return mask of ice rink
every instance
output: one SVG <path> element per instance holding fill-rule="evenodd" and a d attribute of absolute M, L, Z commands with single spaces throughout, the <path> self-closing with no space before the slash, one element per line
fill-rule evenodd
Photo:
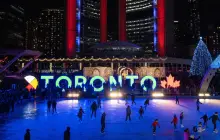
<path fill-rule="evenodd" d="M 183 140 L 183 132 L 184 128 L 189 128 L 192 133 L 192 126 L 196 126 L 205 112 L 210 116 L 216 111 L 220 111 L 220 100 L 209 99 L 200 101 L 203 103 L 200 107 L 200 112 L 196 112 L 196 99 L 180 99 L 180 105 L 176 105 L 174 100 L 170 99 L 156 99 L 150 100 L 150 104 L 145 111 L 143 120 L 139 120 L 139 116 L 138 111 L 140 107 L 144 103 L 144 99 L 136 99 L 136 105 L 131 106 L 132 111 L 131 122 L 125 122 L 125 114 L 126 108 L 124 100 L 119 101 L 115 100 L 102 100 L 102 108 L 97 110 L 97 116 L 94 120 L 90 118 L 90 104 L 88 100 L 81 99 L 83 100 L 60 100 L 57 104 L 57 114 L 47 113 L 47 106 L 46 101 L 31 102 L 15 107 L 15 112 L 10 114 L 8 118 L 0 118 L 0 140 L 22 140 L 26 129 L 31 129 L 31 140 L 63 140 L 63 133 L 67 126 L 71 126 L 71 139 L 74 140 L 152 140 Z M 220 135 L 213 132 L 213 127 L 210 120 L 208 124 L 209 128 L 201 134 L 201 140 L 220 140 Z M 173 126 L 171 123 L 174 113 L 179 117 L 180 111 L 184 111 L 185 117 L 183 123 L 185 127 L 181 129 L 179 124 L 178 127 L 178 131 L 174 131 Z M 106 113 L 106 134 L 100 134 L 100 123 L 101 113 L 105 111 Z M 154 119 L 158 118 L 161 128 L 157 129 L 156 137 L 152 135 L 152 130 L 151 125 Z M 81 105 L 85 112 L 83 118 L 83 122 L 80 124 L 77 117 L 78 110 Z M 220 121 L 216 126 L 220 127 Z M 89 99 L 91 102 L 96 100 Z"/>

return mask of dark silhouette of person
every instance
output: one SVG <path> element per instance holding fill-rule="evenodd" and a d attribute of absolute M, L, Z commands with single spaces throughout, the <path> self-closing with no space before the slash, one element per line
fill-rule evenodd
<path fill-rule="evenodd" d="M 197 111 L 200 111 L 200 104 L 202 104 L 199 100 L 198 98 L 196 102 L 197 107 Z"/>
<path fill-rule="evenodd" d="M 82 117 L 84 113 L 84 112 L 81 106 L 78 113 L 78 115 L 79 121 L 82 122 Z"/>
<path fill-rule="evenodd" d="M 207 127 L 207 123 L 209 118 L 208 117 L 206 113 L 205 115 L 204 115 L 199 119 L 203 119 L 203 124 L 206 128 Z"/>
<path fill-rule="evenodd" d="M 132 106 L 134 103 L 136 105 L 135 99 L 135 95 L 132 93 L 131 98 L 132 102 Z"/>
<path fill-rule="evenodd" d="M 52 100 L 48 100 L 47 103 L 47 111 L 50 112 L 52 102 L 50 101 Z"/>
<path fill-rule="evenodd" d="M 128 105 L 126 109 L 126 122 L 129 118 L 129 121 L 131 121 L 131 116 L 130 118 L 131 113 L 131 109 L 129 105 Z"/>
<path fill-rule="evenodd" d="M 148 104 L 149 106 L 149 98 L 147 98 L 144 103 L 145 109 L 145 111 Z"/>
<path fill-rule="evenodd" d="M 91 106 L 92 113 L 91 114 L 91 118 L 93 117 L 93 113 L 95 118 L 96 118 L 96 112 L 98 107 L 95 101 L 94 101 Z"/>
<path fill-rule="evenodd" d="M 213 132 L 216 132 L 217 134 L 217 128 L 216 130 L 217 126 L 217 120 L 220 121 L 219 117 L 218 116 L 218 112 L 214 112 L 216 113 L 210 117 L 209 120 L 212 119 L 212 122 L 214 126 L 214 128 Z"/>
<path fill-rule="evenodd" d="M 31 135 L 30 134 L 30 129 L 26 129 L 26 132 L 24 136 L 24 140 L 30 140 Z"/>
<path fill-rule="evenodd" d="M 101 117 L 101 133 L 104 133 L 105 127 L 105 123 L 106 113 L 104 112 Z"/>
<path fill-rule="evenodd" d="M 64 132 L 64 140 L 70 140 L 70 127 L 67 127 L 65 131 Z"/>
<path fill-rule="evenodd" d="M 176 98 L 176 104 L 179 104 L 179 99 L 177 95 Z"/>
<path fill-rule="evenodd" d="M 140 114 L 139 119 L 143 119 L 144 110 L 142 106 L 141 106 L 139 110 L 139 116 Z"/>
<path fill-rule="evenodd" d="M 53 100 L 52 105 L 52 109 L 53 113 L 58 111 L 56 111 L 56 107 L 57 103 L 56 100 Z"/>

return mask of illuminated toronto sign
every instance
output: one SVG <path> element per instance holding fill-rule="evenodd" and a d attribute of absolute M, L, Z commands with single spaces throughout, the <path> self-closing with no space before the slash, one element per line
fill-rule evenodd
<path fill-rule="evenodd" d="M 49 85 L 51 81 L 55 81 L 55 84 L 57 88 L 61 88 L 61 84 L 60 86 L 61 81 L 65 81 L 67 82 L 67 86 L 68 88 L 72 88 L 74 83 L 74 88 L 75 88 L 79 87 L 84 89 L 85 92 L 86 88 L 85 86 L 87 82 L 87 81 L 86 77 L 82 76 L 74 76 L 74 82 L 72 80 L 69 76 L 59 76 L 56 80 L 54 76 L 51 76 L 41 75 L 40 78 L 43 82 L 44 80 L 44 86 L 46 89 L 47 85 Z M 107 82 L 105 80 L 103 77 L 99 76 L 95 76 L 91 78 L 89 82 L 89 85 L 92 86 L 95 92 L 100 92 L 104 90 L 104 88 L 103 84 Z M 148 90 L 148 86 L 147 88 L 144 83 L 149 80 L 152 82 L 152 86 L 151 89 L 155 89 L 157 84 L 155 78 L 151 76 L 145 76 L 140 80 L 140 84 L 144 91 L 146 91 Z M 122 86 L 122 76 L 118 76 L 116 79 L 114 76 L 109 76 L 109 81 L 110 91 L 112 91 L 113 86 L 117 86 L 118 84 L 121 88 Z M 128 75 L 124 78 L 129 81 L 129 86 L 131 86 L 134 84 L 135 80 L 137 80 L 140 78 L 136 75 Z M 98 87 L 95 83 L 95 81 L 99 81 L 101 83 L 101 87 L 100 84 Z"/>

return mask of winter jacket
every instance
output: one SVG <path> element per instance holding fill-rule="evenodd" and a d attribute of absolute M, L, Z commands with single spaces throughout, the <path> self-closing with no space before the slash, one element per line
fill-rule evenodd
<path fill-rule="evenodd" d="M 67 129 L 64 133 L 64 140 L 70 140 L 70 133 Z"/>
<path fill-rule="evenodd" d="M 171 123 L 177 124 L 178 122 L 178 121 L 177 117 L 174 117 Z"/>
<path fill-rule="evenodd" d="M 78 113 L 78 116 L 81 117 L 82 117 L 82 116 L 84 113 L 83 109 L 80 109 Z"/>
<path fill-rule="evenodd" d="M 139 110 L 139 114 L 143 114 L 144 112 L 143 108 L 140 108 Z"/>
<path fill-rule="evenodd" d="M 127 107 L 126 112 L 129 116 L 131 114 L 131 110 L 130 107 Z"/>
<path fill-rule="evenodd" d="M 101 124 L 105 124 L 105 117 L 107 116 L 103 115 L 102 114 L 101 120 Z"/>
<path fill-rule="evenodd" d="M 218 120 L 220 121 L 220 120 L 217 114 L 215 114 L 209 118 L 209 120 L 212 119 L 212 122 L 215 123 L 216 123 L 217 119 Z"/>
<path fill-rule="evenodd" d="M 189 140 L 190 135 L 189 132 L 184 132 L 184 140 Z"/>
<path fill-rule="evenodd" d="M 206 123 L 208 121 L 208 117 L 209 116 L 205 115 L 199 119 L 203 119 Z"/>
<path fill-rule="evenodd" d="M 153 127 L 160 126 L 158 122 L 154 121 L 152 124 Z"/>
<path fill-rule="evenodd" d="M 182 120 L 184 117 L 183 113 L 180 114 L 180 119 Z"/>

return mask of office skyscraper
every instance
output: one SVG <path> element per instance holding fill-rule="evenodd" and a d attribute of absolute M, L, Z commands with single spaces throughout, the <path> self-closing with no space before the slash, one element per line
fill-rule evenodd
<path fill-rule="evenodd" d="M 24 19 L 24 10 L 22 7 L 15 5 L 0 5 L 0 47 L 2 48 L 21 49 L 25 49 L 24 44 L 24 26 L 25 28 Z"/>
<path fill-rule="evenodd" d="M 43 56 L 48 58 L 60 58 L 65 57 L 64 40 L 65 36 L 64 21 L 64 10 L 58 9 L 44 9 L 40 14 L 38 18 L 33 20 L 31 19 L 26 22 L 26 46 L 31 49 L 37 50 L 43 52 Z"/>

